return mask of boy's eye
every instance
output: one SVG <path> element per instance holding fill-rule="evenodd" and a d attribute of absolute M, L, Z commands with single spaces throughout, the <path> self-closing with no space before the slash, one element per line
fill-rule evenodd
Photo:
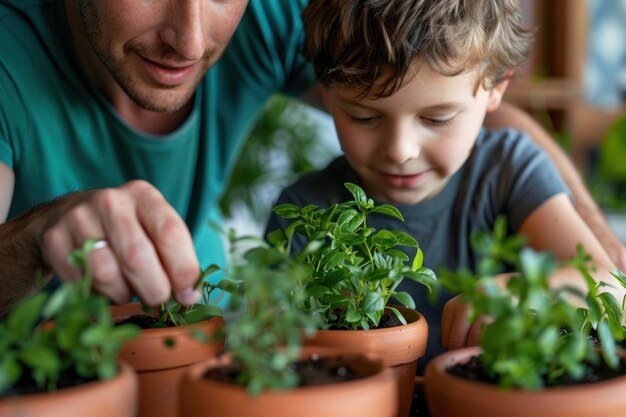
<path fill-rule="evenodd" d="M 426 124 L 433 126 L 444 126 L 448 125 L 453 121 L 454 117 L 454 116 L 443 119 L 431 118 L 426 117 L 422 117 L 423 122 Z"/>
<path fill-rule="evenodd" d="M 370 123 L 375 121 L 379 118 L 376 116 L 362 117 L 358 117 L 350 115 L 350 117 L 354 122 L 361 123 Z"/>

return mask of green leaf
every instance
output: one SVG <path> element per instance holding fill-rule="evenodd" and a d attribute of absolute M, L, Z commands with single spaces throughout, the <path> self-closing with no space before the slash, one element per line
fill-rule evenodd
<path fill-rule="evenodd" d="M 344 185 L 351 194 L 359 206 L 365 206 L 367 203 L 367 197 L 363 189 L 355 184 L 351 183 L 345 183 Z"/>
<path fill-rule="evenodd" d="M 400 250 L 392 248 L 384 251 L 384 254 L 393 258 L 399 259 L 400 261 L 405 262 L 409 260 L 409 259 L 408 255 Z"/>
<path fill-rule="evenodd" d="M 362 236 L 358 234 L 354 233 L 345 233 L 339 237 L 339 242 L 342 244 L 346 246 L 357 246 L 362 244 L 365 242 L 365 238 Z"/>
<path fill-rule="evenodd" d="M 398 242 L 398 238 L 393 232 L 386 230 L 381 230 L 372 236 L 371 241 L 375 243 L 380 243 L 382 242 L 392 248 Z"/>
<path fill-rule="evenodd" d="M 605 310 L 607 317 L 608 323 L 613 330 L 619 332 L 622 328 L 622 312 L 618 302 L 615 298 L 611 293 L 603 292 L 598 295 L 598 297 L 601 301 Z"/>
<path fill-rule="evenodd" d="M 393 312 L 395 316 L 399 319 L 402 324 L 405 325 L 407 324 L 407 320 L 406 319 L 399 310 L 394 307 L 388 306 L 387 307 L 388 309 Z"/>
<path fill-rule="evenodd" d="M 611 273 L 622 287 L 626 288 L 626 276 L 622 271 L 618 270 L 612 272 Z"/>
<path fill-rule="evenodd" d="M 321 261 L 323 265 L 324 270 L 329 270 L 335 267 L 340 264 L 346 259 L 346 255 L 338 251 L 332 251 L 322 257 Z"/>
<path fill-rule="evenodd" d="M 49 319 L 56 315 L 65 305 L 68 299 L 71 294 L 71 287 L 62 285 L 54 292 L 50 296 L 42 311 L 42 315 L 44 319 Z"/>
<path fill-rule="evenodd" d="M 103 380 L 110 379 L 117 375 L 118 369 L 117 364 L 115 360 L 110 359 L 108 360 L 101 360 L 97 365 L 97 369 L 98 377 Z"/>
<path fill-rule="evenodd" d="M 19 363 L 15 358 L 14 354 L 5 354 L 0 363 L 0 396 L 4 393 L 6 389 L 14 385 L 20 378 L 22 374 L 22 369 Z"/>
<path fill-rule="evenodd" d="M 315 285 L 307 289 L 306 292 L 308 297 L 313 297 L 318 298 L 328 293 L 329 289 L 325 286 L 319 285 Z"/>
<path fill-rule="evenodd" d="M 335 306 L 344 304 L 349 300 L 346 296 L 338 294 L 328 293 L 330 294 L 327 294 L 323 295 L 323 301 L 331 306 Z"/>
<path fill-rule="evenodd" d="M 418 243 L 417 242 L 413 237 L 402 231 L 393 231 L 391 232 L 395 237 L 398 245 L 410 247 L 419 247 Z"/>
<path fill-rule="evenodd" d="M 363 314 L 373 313 L 384 309 L 385 305 L 384 299 L 382 295 L 376 292 L 370 292 L 366 294 L 362 310 Z"/>
<path fill-rule="evenodd" d="M 7 323 L 9 331 L 17 336 L 17 338 L 25 338 L 30 335 L 40 316 L 45 303 L 48 297 L 47 293 L 41 292 L 20 302 L 10 315 L 9 315 Z"/>
<path fill-rule="evenodd" d="M 287 239 L 285 233 L 282 229 L 277 229 L 270 232 L 265 236 L 267 240 L 271 245 L 276 247 L 281 246 L 285 243 Z"/>
<path fill-rule="evenodd" d="M 341 213 L 337 221 L 338 226 L 342 232 L 353 232 L 364 222 L 364 217 L 360 213 L 352 209 L 350 209 L 342 213 Z"/>
<path fill-rule="evenodd" d="M 616 352 L 616 344 L 611 331 L 607 323 L 604 320 L 598 323 L 597 330 L 600 342 L 602 349 L 602 355 L 606 364 L 613 369 L 617 369 L 619 366 L 619 359 Z"/>
<path fill-rule="evenodd" d="M 219 271 L 221 269 L 218 265 L 214 264 L 212 264 L 203 271 L 200 274 L 195 284 L 194 285 L 194 289 L 196 289 L 205 281 L 207 277 L 215 272 Z"/>
<path fill-rule="evenodd" d="M 388 277 L 391 271 L 387 268 L 380 268 L 372 270 L 365 274 L 365 279 L 369 282 L 376 281 L 384 279 Z"/>
<path fill-rule="evenodd" d="M 398 302 L 406 307 L 411 309 L 415 309 L 416 308 L 415 303 L 412 297 L 409 293 L 405 292 L 396 292 L 392 295 Z"/>
<path fill-rule="evenodd" d="M 333 204 L 332 206 L 327 209 L 323 210 L 320 214 L 321 225 L 322 229 L 326 230 L 330 224 L 338 206 L 337 204 Z"/>
<path fill-rule="evenodd" d="M 238 286 L 237 285 L 234 281 L 227 279 L 222 279 L 216 284 L 217 288 L 232 294 L 232 293 L 236 291 Z"/>
<path fill-rule="evenodd" d="M 359 322 L 362 318 L 361 314 L 356 310 L 352 308 L 349 308 L 346 315 L 346 320 L 348 323 L 352 323 Z"/>
<path fill-rule="evenodd" d="M 414 271 L 406 271 L 406 277 L 416 282 L 420 283 L 424 285 L 431 290 L 437 285 L 437 277 L 431 269 L 425 267 L 421 267 Z"/>
<path fill-rule="evenodd" d="M 119 342 L 123 342 L 134 339 L 140 335 L 141 329 L 139 326 L 129 323 L 118 325 L 114 327 L 110 335 L 111 339 L 115 340 Z"/>
<path fill-rule="evenodd" d="M 555 328 L 548 328 L 542 332 L 540 336 L 537 340 L 537 345 L 542 354 L 549 357 L 554 354 L 557 348 L 559 340 L 559 331 Z"/>
<path fill-rule="evenodd" d="M 313 204 L 308 204 L 300 210 L 301 214 L 304 215 L 308 214 L 314 211 L 318 208 L 318 206 Z"/>
<path fill-rule="evenodd" d="M 42 346 L 32 345 L 34 346 L 29 346 L 23 349 L 19 356 L 20 359 L 31 368 L 39 370 L 48 375 L 56 373 L 60 370 L 61 364 L 58 354 L 52 349 Z"/>
<path fill-rule="evenodd" d="M 417 251 L 415 257 L 411 266 L 412 270 L 416 271 L 423 266 L 423 260 L 424 256 L 422 250 L 418 246 Z"/>
<path fill-rule="evenodd" d="M 211 318 L 216 317 L 221 317 L 223 314 L 221 308 L 216 305 L 208 304 L 197 304 L 191 308 L 180 313 L 186 323 L 189 324 L 205 321 Z"/>
<path fill-rule="evenodd" d="M 297 220 L 290 223 L 285 230 L 285 234 L 287 238 L 287 239 L 291 239 L 293 235 L 303 224 L 302 220 Z"/>
<path fill-rule="evenodd" d="M 300 209 L 296 206 L 292 204 L 284 204 L 273 207 L 272 211 L 278 215 L 286 219 L 295 218 L 300 217 Z"/>
<path fill-rule="evenodd" d="M 403 217 L 399 210 L 395 207 L 390 205 L 384 204 L 382 204 L 377 206 L 370 212 L 373 213 L 379 213 L 391 216 L 398 219 L 402 221 L 404 221 Z"/>
<path fill-rule="evenodd" d="M 80 339 L 81 343 L 86 346 L 97 346 L 105 342 L 109 339 L 111 330 L 113 330 L 101 325 L 95 325 L 88 328 L 81 334 Z"/>

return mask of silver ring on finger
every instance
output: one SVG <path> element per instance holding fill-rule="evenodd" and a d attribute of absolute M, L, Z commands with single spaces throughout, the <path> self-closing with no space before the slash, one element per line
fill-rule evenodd
<path fill-rule="evenodd" d="M 99 240 L 95 240 L 92 245 L 92 251 L 94 251 L 100 249 L 107 248 L 109 245 L 107 240 L 105 239 L 97 239 Z"/>

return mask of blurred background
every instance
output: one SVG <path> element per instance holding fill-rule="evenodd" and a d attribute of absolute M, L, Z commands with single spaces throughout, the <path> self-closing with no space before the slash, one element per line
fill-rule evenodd
<path fill-rule="evenodd" d="M 531 56 L 507 91 L 506 100 L 524 109 L 543 125 L 569 154 L 583 176 L 617 234 L 626 242 L 626 0 L 521 0 L 525 21 L 536 30 L 536 42 Z M 238 163 L 233 172 L 228 190 L 222 198 L 222 211 L 230 226 L 245 234 L 260 235 L 271 208 L 281 189 L 302 174 L 323 166 L 340 153 L 333 125 L 328 115 L 286 97 L 276 96 L 269 102 L 244 146 Z"/>

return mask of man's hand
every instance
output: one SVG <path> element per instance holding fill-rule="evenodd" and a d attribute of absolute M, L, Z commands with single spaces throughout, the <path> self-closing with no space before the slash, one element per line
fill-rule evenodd
<path fill-rule="evenodd" d="M 165 302 L 172 294 L 179 303 L 187 305 L 197 302 L 201 295 L 192 288 L 199 275 L 200 270 L 191 235 L 185 223 L 159 192 L 146 181 L 132 181 L 121 187 L 78 193 L 71 197 L 60 213 L 56 213 L 54 218 L 47 220 L 39 243 L 44 261 L 61 279 L 76 280 L 81 276 L 81 271 L 68 262 L 69 253 L 80 246 L 88 239 L 104 239 L 108 244 L 91 252 L 89 258 L 94 278 L 93 287 L 116 303 L 128 302 L 132 295 L 136 295 L 145 303 L 153 306 Z"/>
<path fill-rule="evenodd" d="M 461 296 L 458 295 L 447 302 L 444 307 L 441 324 L 442 328 L 441 336 L 443 345 L 445 349 L 450 350 L 458 349 L 464 347 L 478 345 L 480 337 L 480 330 L 483 324 L 487 322 L 487 318 L 482 316 L 478 317 L 472 324 L 468 321 L 469 306 L 461 301 Z"/>

